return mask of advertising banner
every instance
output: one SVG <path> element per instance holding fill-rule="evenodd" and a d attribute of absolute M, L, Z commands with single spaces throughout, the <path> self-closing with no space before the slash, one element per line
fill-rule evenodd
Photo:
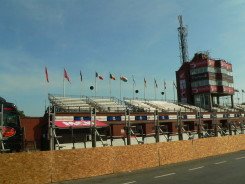
<path fill-rule="evenodd" d="M 66 121 L 62 120 L 64 121 L 55 121 L 55 126 L 59 128 L 71 128 L 69 127 L 78 128 L 89 128 L 89 127 L 94 125 L 94 122 L 81 120 L 82 121 Z M 100 121 L 96 120 L 96 127 L 104 127 L 108 126 L 107 124 Z"/>

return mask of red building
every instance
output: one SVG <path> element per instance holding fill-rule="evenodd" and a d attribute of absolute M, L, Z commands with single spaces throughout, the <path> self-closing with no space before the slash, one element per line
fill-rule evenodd
<path fill-rule="evenodd" d="M 178 71 L 176 71 L 177 88 L 178 96 L 178 101 L 182 103 L 187 103 L 207 109 L 211 110 L 214 105 L 220 105 L 220 97 L 225 96 L 230 96 L 230 103 L 233 108 L 233 99 L 234 91 L 232 71 L 232 65 L 226 61 L 221 59 L 213 59 L 209 57 L 207 53 L 196 53 L 193 58 L 190 62 L 184 62 Z"/>

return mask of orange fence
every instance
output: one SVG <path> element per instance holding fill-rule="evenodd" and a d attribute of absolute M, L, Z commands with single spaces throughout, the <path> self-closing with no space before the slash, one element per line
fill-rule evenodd
<path fill-rule="evenodd" d="M 109 147 L 55 151 L 7 154 L 0 154 L 0 161 L 1 165 L 0 174 L 0 182 L 5 184 L 12 183 L 48 183 L 89 177 L 94 176 L 123 172 L 146 168 L 155 167 L 162 165 L 197 159 L 216 155 L 234 152 L 241 150 L 245 150 L 245 135 L 238 135 L 234 136 L 218 137 L 185 141 L 167 142 L 153 144 L 137 145 L 118 147 Z"/>

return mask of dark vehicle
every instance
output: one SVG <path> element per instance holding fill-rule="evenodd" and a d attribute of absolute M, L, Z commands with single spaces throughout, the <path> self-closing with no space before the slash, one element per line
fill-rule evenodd
<path fill-rule="evenodd" d="M 6 100 L 0 97 L 0 123 L 0 139 L 1 145 L 0 143 L 0 148 L 2 152 L 7 151 L 11 152 L 15 151 L 19 152 L 22 148 L 23 137 L 23 133 L 22 129 L 20 125 L 20 120 L 18 111 L 16 105 L 12 103 L 6 102 Z"/>

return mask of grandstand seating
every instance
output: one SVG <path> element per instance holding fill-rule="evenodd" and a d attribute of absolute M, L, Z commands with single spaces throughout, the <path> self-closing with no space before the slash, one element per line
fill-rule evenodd
<path fill-rule="evenodd" d="M 79 111 L 77 112 L 90 111 L 92 107 L 93 108 L 96 108 L 97 111 L 102 112 L 100 111 L 111 112 L 116 112 L 125 111 L 126 107 L 124 103 L 122 102 L 121 102 L 115 98 L 103 98 L 97 97 L 91 98 L 84 96 L 79 98 L 75 97 L 63 97 L 59 95 L 51 95 L 50 93 L 49 98 L 50 102 L 58 108 L 58 110 L 71 111 Z"/>
<path fill-rule="evenodd" d="M 190 112 L 191 110 L 188 108 L 180 106 L 176 104 L 164 101 L 157 101 L 139 100 L 130 100 L 129 99 L 125 100 L 126 103 L 131 105 L 139 109 L 141 109 L 147 112 L 152 112 L 156 110 L 163 111 L 163 112 L 167 112 L 186 111 Z"/>
<path fill-rule="evenodd" d="M 147 112 L 154 112 L 156 108 L 153 107 L 147 104 L 143 101 L 139 100 L 131 100 L 127 99 L 126 101 L 125 99 L 126 104 L 128 104 L 134 107 L 135 109 L 140 110 Z"/>
<path fill-rule="evenodd" d="M 91 108 L 91 104 L 89 102 L 88 98 L 84 97 L 79 98 L 65 97 L 50 95 L 49 94 L 49 99 L 51 104 L 55 105 L 59 110 L 72 111 L 89 111 Z"/>
<path fill-rule="evenodd" d="M 157 108 L 158 109 L 160 109 L 162 111 L 169 112 L 184 111 L 191 111 L 187 108 L 183 107 L 176 104 L 164 101 L 146 101 L 146 103 Z"/>
<path fill-rule="evenodd" d="M 179 103 L 179 105 L 186 108 L 186 109 L 190 109 L 190 111 L 195 111 L 198 112 L 196 111 L 200 112 L 199 111 L 203 112 L 207 112 L 208 111 L 204 109 L 196 106 L 185 103 Z"/>
<path fill-rule="evenodd" d="M 87 112 L 91 110 L 91 108 L 96 108 L 97 112 L 120 112 L 125 111 L 126 108 L 136 112 L 153 112 L 156 110 L 163 112 L 175 112 L 179 111 L 186 112 L 195 112 L 200 111 L 200 108 L 195 106 L 183 103 L 177 104 L 165 101 L 155 100 L 149 100 L 129 99 L 125 99 L 123 102 L 118 99 L 113 97 L 89 97 L 85 96 L 77 97 L 64 97 L 60 95 L 53 95 L 49 94 L 49 99 L 51 104 L 56 106 L 59 111 L 78 112 Z M 230 111 L 236 111 L 234 110 L 245 111 L 245 105 L 238 105 L 233 108 L 225 107 L 216 105 L 212 110 L 217 112 Z M 205 109 L 201 109 L 201 112 L 208 112 Z"/>
<path fill-rule="evenodd" d="M 245 111 L 245 105 L 239 104 L 240 105 L 236 105 L 234 108 L 241 111 Z"/>
<path fill-rule="evenodd" d="M 121 102 L 115 98 L 91 98 L 91 99 L 94 103 L 99 109 L 100 111 L 111 112 L 116 112 L 125 111 L 126 107 L 124 103 L 122 102 Z"/>

